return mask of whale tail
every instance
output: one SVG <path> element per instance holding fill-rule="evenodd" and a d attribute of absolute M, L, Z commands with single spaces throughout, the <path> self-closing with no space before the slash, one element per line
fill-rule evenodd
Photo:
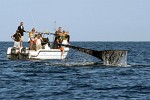
<path fill-rule="evenodd" d="M 59 44 L 63 46 L 64 46 L 77 50 L 81 52 L 83 52 L 90 55 L 100 59 L 102 60 L 104 65 L 108 65 L 119 66 L 127 66 L 127 55 L 128 51 L 126 50 L 105 50 L 101 51 L 89 49 L 84 48 L 80 47 L 72 46 L 73 45 L 69 45 Z"/>

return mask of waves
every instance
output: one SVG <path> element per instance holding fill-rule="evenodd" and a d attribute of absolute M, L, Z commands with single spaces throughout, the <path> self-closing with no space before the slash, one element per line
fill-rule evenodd
<path fill-rule="evenodd" d="M 149 93 L 150 85 L 149 80 L 150 82 L 149 73 L 150 67 L 146 65 L 145 68 L 140 65 L 135 64 L 128 67 L 106 66 L 99 62 L 88 61 L 82 62 L 81 61 L 77 62 L 73 61 L 55 60 L 42 60 L 44 61 L 27 60 L 23 61 L 19 60 L 9 61 L 11 60 L 3 60 L 3 64 L 8 65 L 4 67 L 2 65 L 0 68 L 1 71 L 0 76 L 0 99 L 57 99 L 61 100 L 62 96 L 65 100 L 73 99 L 75 100 L 78 99 L 85 99 L 85 98 L 98 100 L 101 99 L 109 99 L 113 100 L 120 99 L 141 99 L 150 98 Z"/>
<path fill-rule="evenodd" d="M 58 66 L 62 67 L 60 66 L 67 67 L 87 67 L 85 66 L 89 67 L 87 66 L 92 67 L 150 67 L 150 64 L 146 64 L 134 63 L 129 63 L 125 66 L 116 66 L 108 65 L 104 65 L 102 61 L 95 61 L 97 62 L 91 61 L 86 61 L 88 60 L 81 61 L 77 61 L 61 60 L 9 60 L 5 59 L 7 60 L 2 59 L 1 61 L 0 59 L 0 65 L 3 66 L 15 66 L 19 67 L 24 66 L 35 66 L 33 65 L 37 66 L 41 65 L 42 66 Z"/>
<path fill-rule="evenodd" d="M 2 50 L 2 47 L 8 48 L 9 44 L 1 44 L 0 63 L 0 99 L 4 100 L 29 99 L 33 99 L 38 100 L 36 99 L 59 100 L 74 100 L 78 99 L 85 100 L 83 99 L 96 100 L 114 100 L 118 99 L 123 100 L 146 100 L 150 99 L 150 61 L 149 57 L 150 53 L 149 47 L 149 43 L 139 43 L 141 44 L 135 43 L 103 43 L 99 42 L 93 43 L 87 43 L 89 42 L 84 43 L 74 43 L 75 45 L 80 46 L 86 46 L 93 49 L 100 49 L 102 50 L 106 49 L 119 48 L 126 49 L 130 48 L 131 50 L 128 56 L 128 66 L 109 66 L 103 65 L 103 62 L 95 58 L 85 54 L 72 50 L 70 50 L 67 59 L 63 60 L 9 60 L 5 58 L 6 50 Z"/>

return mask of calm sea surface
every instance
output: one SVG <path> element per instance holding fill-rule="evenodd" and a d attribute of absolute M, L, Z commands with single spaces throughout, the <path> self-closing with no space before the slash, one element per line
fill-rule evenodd
<path fill-rule="evenodd" d="M 123 67 L 115 66 L 107 66 L 103 65 L 101 61 L 96 58 L 80 52 L 70 49 L 68 56 L 65 60 L 7 60 L 6 55 L 7 48 L 13 45 L 13 42 L 0 42 L 0 100 L 60 100 L 117 100 L 115 99 L 122 100 L 150 100 L 150 42 L 72 42 L 71 44 L 76 46 L 98 50 L 118 49 L 121 50 L 123 49 L 128 50 L 128 66 Z M 24 43 L 24 46 L 28 46 L 28 43 Z"/>

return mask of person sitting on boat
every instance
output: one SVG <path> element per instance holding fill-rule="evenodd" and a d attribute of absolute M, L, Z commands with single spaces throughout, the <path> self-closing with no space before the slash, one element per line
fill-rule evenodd
<path fill-rule="evenodd" d="M 32 28 L 31 32 L 29 32 L 29 38 L 30 46 L 30 50 L 33 50 L 34 41 L 36 30 L 35 32 L 35 28 Z"/>
<path fill-rule="evenodd" d="M 19 30 L 16 30 L 16 33 L 12 36 L 11 37 L 14 41 L 14 47 L 20 48 L 21 44 L 21 33 L 20 35 Z"/>
<path fill-rule="evenodd" d="M 35 44 L 36 42 L 36 51 L 40 49 L 42 49 L 42 47 L 41 43 L 43 40 L 41 34 L 39 33 L 35 39 L 34 40 Z"/>

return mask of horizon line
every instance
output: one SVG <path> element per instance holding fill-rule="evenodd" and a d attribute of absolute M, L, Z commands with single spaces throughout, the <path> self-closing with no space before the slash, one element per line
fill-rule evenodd
<path fill-rule="evenodd" d="M 121 40 L 112 41 L 114 40 L 110 41 L 88 41 L 90 40 L 86 41 L 87 40 L 83 41 L 79 40 L 80 41 L 69 41 L 72 42 L 150 42 L 150 40 L 148 41 L 144 40 L 146 41 L 142 40 L 136 41 L 135 40 L 131 41 L 119 41 Z M 1 42 L 15 42 L 13 41 L 0 41 Z M 29 41 L 25 41 L 23 42 L 27 42 Z"/>

